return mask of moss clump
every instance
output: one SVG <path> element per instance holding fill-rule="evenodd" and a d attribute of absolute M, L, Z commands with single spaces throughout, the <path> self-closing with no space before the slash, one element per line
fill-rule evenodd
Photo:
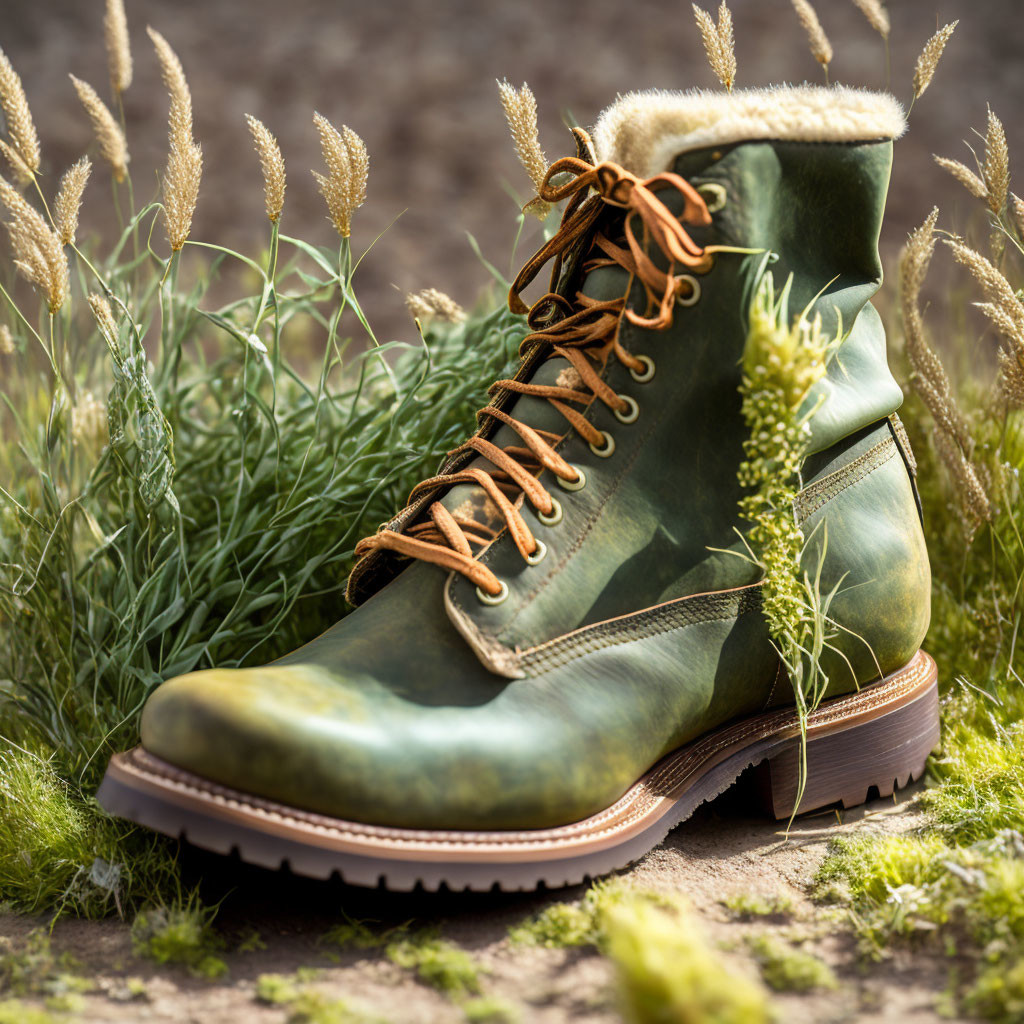
<path fill-rule="evenodd" d="M 522 1019 L 522 1015 L 518 1007 L 498 997 L 490 996 L 486 996 L 467 1000 L 462 1006 L 463 1014 L 468 1024 L 518 1024 Z"/>
<path fill-rule="evenodd" d="M 287 1004 L 297 999 L 300 993 L 293 980 L 285 975 L 271 973 L 261 975 L 257 978 L 255 998 L 260 1002 L 271 1005 Z"/>
<path fill-rule="evenodd" d="M 643 898 L 629 897 L 606 908 L 602 915 L 603 946 L 616 968 L 619 999 L 625 1019 L 632 1024 L 767 1024 L 771 1018 L 768 996 L 762 986 L 728 968 L 689 913 L 678 908 L 671 910 Z"/>
<path fill-rule="evenodd" d="M 223 944 L 211 926 L 217 909 L 203 906 L 197 896 L 193 895 L 169 905 L 162 905 L 148 909 L 138 914 L 132 927 L 132 940 L 135 953 L 153 960 L 160 964 L 183 964 L 196 976 L 213 980 L 227 973 L 227 965 L 217 954 Z"/>
<path fill-rule="evenodd" d="M 595 883 L 578 903 L 560 903 L 552 904 L 536 915 L 510 928 L 509 937 L 514 944 L 538 946 L 549 948 L 567 948 L 589 945 L 600 946 L 602 937 L 602 915 L 608 908 L 625 899 L 641 899 L 653 904 L 671 908 L 675 906 L 673 898 L 655 891 L 635 889 L 615 879 Z"/>
<path fill-rule="evenodd" d="M 65 1024 L 65 1018 L 58 1017 L 45 1010 L 34 1007 L 15 999 L 0 1000 L 0 1024 Z"/>
<path fill-rule="evenodd" d="M 746 944 L 761 969 L 762 977 L 768 986 L 777 991 L 805 992 L 815 990 L 830 990 L 836 988 L 838 983 L 834 973 L 829 965 L 813 954 L 793 947 L 767 934 L 746 937 Z"/>
<path fill-rule="evenodd" d="M 288 1007 L 287 1024 L 375 1024 L 382 1023 L 380 1018 L 368 1016 L 362 1012 L 353 1008 L 343 1000 L 333 998 L 315 990 L 304 990 Z"/>
<path fill-rule="evenodd" d="M 370 926 L 376 922 L 353 919 L 345 915 L 344 921 L 330 928 L 321 938 L 321 942 L 347 949 L 367 950 L 382 947 L 395 940 L 398 934 L 404 932 L 407 924 L 378 931 Z"/>
<path fill-rule="evenodd" d="M 80 966 L 69 953 L 55 954 L 52 949 L 50 938 L 44 931 L 31 932 L 21 947 L 17 947 L 7 939 L 0 940 L 0 991 L 16 996 L 43 996 L 58 1000 L 92 990 L 94 984 L 74 973 Z"/>
<path fill-rule="evenodd" d="M 387 948 L 387 955 L 391 961 L 403 968 L 415 970 L 418 977 L 422 982 L 454 999 L 460 1000 L 481 993 L 480 976 L 482 969 L 470 954 L 430 933 L 425 934 L 391 943 Z"/>
<path fill-rule="evenodd" d="M 27 751 L 0 748 L 0 892 L 14 910 L 29 913 L 53 907 L 87 917 L 103 916 L 163 889 L 174 876 L 174 863 L 167 840 L 130 828 L 106 815 L 95 802 L 78 795 L 58 777 L 51 761 Z"/>
<path fill-rule="evenodd" d="M 1024 1019 L 1024 959 L 1019 959 L 1008 968 L 1004 962 L 999 961 L 983 969 L 964 997 L 964 1008 L 971 1014 L 1003 1024 L 1017 1024 Z"/>
<path fill-rule="evenodd" d="M 747 919 L 767 917 L 781 917 L 789 915 L 793 910 L 793 902 L 790 897 L 782 895 L 773 895 L 769 896 L 741 893 L 726 898 L 723 903 L 733 916 L 740 919 Z"/>

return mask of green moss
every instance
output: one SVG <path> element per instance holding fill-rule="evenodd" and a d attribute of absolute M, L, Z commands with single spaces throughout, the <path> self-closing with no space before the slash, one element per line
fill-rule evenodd
<path fill-rule="evenodd" d="M 793 900 L 788 896 L 778 895 L 764 896 L 766 895 L 740 893 L 726 898 L 723 903 L 733 916 L 740 919 L 749 919 L 763 917 L 781 917 L 789 915 L 793 909 Z"/>
<path fill-rule="evenodd" d="M 673 898 L 657 891 L 636 889 L 615 879 L 596 882 L 578 903 L 553 903 L 536 915 L 510 928 L 509 937 L 514 944 L 538 946 L 549 948 L 567 948 L 589 945 L 600 945 L 602 936 L 601 917 L 608 908 L 626 899 L 639 899 L 671 909 L 676 904 Z"/>
<path fill-rule="evenodd" d="M 815 990 L 828 990 L 836 988 L 838 983 L 834 973 L 829 965 L 813 954 L 793 947 L 772 936 L 764 935 L 746 936 L 746 945 L 759 965 L 765 984 L 777 991 L 805 992 Z"/>
<path fill-rule="evenodd" d="M 967 992 L 963 1001 L 964 1008 L 970 1013 L 1000 1024 L 1017 1024 L 1024 1019 L 1024 958 L 1019 958 L 1011 965 L 999 961 L 982 969 L 977 979 Z"/>
<path fill-rule="evenodd" d="M 470 1024 L 518 1024 L 522 1019 L 522 1014 L 518 1007 L 498 997 L 492 996 L 484 996 L 468 1000 L 462 1004 L 462 1010 L 466 1021 Z"/>
<path fill-rule="evenodd" d="M 81 916 L 96 917 L 127 907 L 168 887 L 176 875 L 169 841 L 127 826 L 104 814 L 93 800 L 84 798 L 59 778 L 51 761 L 27 751 L 0 747 L 0 894 L 13 909 L 27 913 L 53 907 Z"/>
<path fill-rule="evenodd" d="M 0 1000 L 0 1024 L 66 1024 L 66 1019 L 55 1015 L 45 1010 L 34 1007 L 15 999 Z"/>
<path fill-rule="evenodd" d="M 217 954 L 223 944 L 211 926 L 217 909 L 203 906 L 197 896 L 193 895 L 172 904 L 153 907 L 139 913 L 132 927 L 132 940 L 135 953 L 153 960 L 160 964 L 180 964 L 186 966 L 193 974 L 210 980 L 220 977 L 227 972 L 227 965 Z"/>
<path fill-rule="evenodd" d="M 293 980 L 285 975 L 271 973 L 261 975 L 257 978 L 255 999 L 260 1002 L 272 1005 L 277 1005 L 289 1003 L 297 999 L 300 993 Z"/>
<path fill-rule="evenodd" d="M 607 907 L 602 914 L 603 946 L 615 966 L 619 999 L 625 1019 L 632 1024 L 765 1024 L 771 1019 L 769 999 L 761 986 L 726 966 L 720 955 L 701 932 L 691 914 L 678 908 L 673 911 L 644 898 L 626 898 Z"/>
<path fill-rule="evenodd" d="M 57 1000 L 69 1000 L 93 989 L 93 983 L 75 973 L 80 965 L 69 953 L 53 953 L 49 935 L 42 931 L 34 931 L 20 947 L 6 939 L 0 939 L 0 991 L 16 996 L 43 996 Z"/>
<path fill-rule="evenodd" d="M 422 982 L 454 999 L 463 999 L 481 992 L 481 968 L 472 956 L 452 943 L 442 940 L 429 932 L 392 943 L 387 946 L 387 955 L 391 961 L 403 968 L 415 970 L 418 977 Z"/>
<path fill-rule="evenodd" d="M 376 931 L 371 925 L 376 922 L 352 919 L 345 915 L 345 920 L 329 929 L 321 938 L 322 942 L 338 946 L 344 949 L 357 949 L 361 950 L 379 948 L 396 939 L 399 934 L 405 931 L 406 925 Z"/>

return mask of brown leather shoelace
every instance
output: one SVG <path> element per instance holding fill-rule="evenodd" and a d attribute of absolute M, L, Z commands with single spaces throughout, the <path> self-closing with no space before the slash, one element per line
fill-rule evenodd
<path fill-rule="evenodd" d="M 509 379 L 496 381 L 489 390 L 490 396 L 511 392 L 549 400 L 583 440 L 600 449 L 606 438 L 575 406 L 588 407 L 595 399 L 621 414 L 631 407 L 600 376 L 610 353 L 635 373 L 645 370 L 645 362 L 622 348 L 617 334 L 622 317 L 644 328 L 664 329 L 671 325 L 674 302 L 693 286 L 689 278 L 674 276 L 677 266 L 704 272 L 711 259 L 688 235 L 682 223 L 705 226 L 712 222 L 705 201 L 684 178 L 668 172 L 643 181 L 614 163 L 591 164 L 579 158 L 563 158 L 549 167 L 539 196 L 551 204 L 569 198 L 558 232 L 523 266 L 510 291 L 509 302 L 512 311 L 526 314 L 531 331 L 520 347 L 521 356 L 541 345 L 549 347 L 548 358 L 563 357 L 578 374 L 579 386 L 542 385 Z M 510 427 L 524 443 L 501 448 L 477 433 L 449 455 L 473 450 L 495 468 L 472 467 L 420 481 L 410 494 L 410 503 L 425 490 L 465 483 L 479 485 L 496 507 L 521 555 L 528 560 L 541 549 L 519 510 L 525 498 L 541 516 L 552 516 L 556 502 L 537 477 L 545 468 L 567 483 L 578 482 L 580 473 L 555 450 L 562 436 L 534 429 L 497 407 L 493 402 L 477 413 L 480 423 L 489 417 Z M 504 585 L 476 556 L 500 531 L 449 510 L 438 500 L 429 505 L 427 518 L 402 533 L 386 528 L 356 544 L 357 556 L 382 548 L 461 573 L 489 596 L 501 595 Z M 624 296 L 602 302 L 578 292 L 573 303 L 555 291 L 565 255 L 584 240 L 609 205 L 626 211 L 620 223 L 625 247 L 596 230 L 583 272 L 616 264 L 631 275 Z M 528 308 L 519 296 L 548 261 L 553 261 L 550 291 Z M 679 219 L 656 196 L 657 189 L 673 188 L 684 196 L 685 206 Z M 645 316 L 625 307 L 635 279 L 643 285 L 648 300 Z M 638 225 L 645 241 L 657 246 L 669 263 L 666 271 L 658 269 L 635 235 Z M 552 188 L 551 179 L 567 172 L 569 181 Z"/>

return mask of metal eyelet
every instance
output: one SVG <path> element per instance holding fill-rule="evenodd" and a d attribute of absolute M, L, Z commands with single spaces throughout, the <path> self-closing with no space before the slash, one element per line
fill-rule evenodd
<path fill-rule="evenodd" d="M 684 282 L 690 285 L 691 289 L 690 294 L 685 297 L 681 295 L 676 300 L 681 306 L 688 307 L 695 305 L 699 300 L 701 296 L 701 286 L 696 277 L 688 274 L 683 274 L 676 277 L 676 280 L 679 284 Z"/>
<path fill-rule="evenodd" d="M 530 555 L 526 556 L 526 561 L 528 565 L 534 566 L 538 564 L 546 557 L 548 549 L 546 545 L 537 538 L 535 551 Z"/>
<path fill-rule="evenodd" d="M 607 431 L 601 431 L 605 442 L 604 446 L 599 448 L 593 444 L 588 445 L 593 453 L 599 457 L 604 458 L 610 457 L 614 452 L 616 447 L 614 438 Z"/>
<path fill-rule="evenodd" d="M 630 368 L 629 372 L 633 380 L 638 383 L 645 383 L 651 380 L 655 373 L 655 363 L 648 355 L 639 355 L 635 357 L 644 364 L 644 370 L 638 371 Z"/>
<path fill-rule="evenodd" d="M 627 403 L 627 408 L 625 411 L 617 410 L 612 410 L 615 416 L 622 424 L 630 424 L 635 422 L 639 415 L 639 408 L 638 404 L 631 396 L 620 394 L 617 396 L 623 401 Z"/>
<path fill-rule="evenodd" d="M 574 481 L 568 481 L 558 476 L 558 483 L 561 488 L 567 491 L 573 492 L 581 490 L 586 484 L 586 477 L 585 473 L 581 467 L 574 466 L 578 474 L 578 478 Z"/>
<path fill-rule="evenodd" d="M 545 526 L 554 526 L 561 522 L 563 517 L 563 512 L 561 504 L 556 499 L 552 498 L 552 509 L 549 514 L 545 514 L 539 511 L 536 514 L 538 520 Z"/>
<path fill-rule="evenodd" d="M 506 581 L 499 581 L 501 588 L 496 596 L 489 594 L 478 586 L 476 589 L 476 594 L 479 601 L 483 604 L 491 606 L 499 605 L 505 601 L 509 594 L 509 589 Z"/>
<path fill-rule="evenodd" d="M 725 187 L 717 183 L 706 183 L 697 186 L 697 190 L 705 202 L 708 212 L 712 213 L 720 211 L 726 204 L 728 196 Z"/>

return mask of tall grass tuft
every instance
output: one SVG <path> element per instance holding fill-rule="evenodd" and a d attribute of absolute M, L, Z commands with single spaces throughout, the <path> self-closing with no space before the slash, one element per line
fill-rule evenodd
<path fill-rule="evenodd" d="M 69 186 L 51 211 L 38 190 L 25 196 L 3 181 L 0 191 L 18 263 L 0 263 L 0 811 L 0 899 L 21 910 L 63 909 L 88 914 L 123 911 L 162 894 L 176 906 L 170 845 L 112 821 L 90 800 L 110 754 L 135 743 L 139 710 L 154 687 L 170 676 L 205 667 L 263 663 L 295 648 L 345 614 L 344 587 L 355 543 L 403 505 L 410 489 L 472 430 L 489 382 L 507 374 L 524 330 L 522 319 L 497 308 L 454 323 L 435 316 L 411 342 L 378 343 L 354 288 L 364 252 L 353 253 L 350 235 L 324 246 L 283 233 L 284 160 L 270 134 L 253 128 L 263 168 L 269 225 L 265 251 L 250 255 L 192 238 L 191 220 L 200 170 L 192 130 L 192 103 L 180 62 L 161 35 L 150 31 L 170 98 L 170 154 L 160 196 L 135 206 L 127 160 L 104 159 L 124 171 L 126 188 L 114 194 L 125 220 L 115 235 L 79 240 L 71 222 L 79 192 Z M 330 167 L 338 227 L 351 232 L 353 214 L 365 196 L 368 156 L 357 135 L 329 129 Z M 149 243 L 161 218 L 168 229 L 170 254 Z M 39 300 L 14 278 L 15 269 L 39 291 Z"/>

